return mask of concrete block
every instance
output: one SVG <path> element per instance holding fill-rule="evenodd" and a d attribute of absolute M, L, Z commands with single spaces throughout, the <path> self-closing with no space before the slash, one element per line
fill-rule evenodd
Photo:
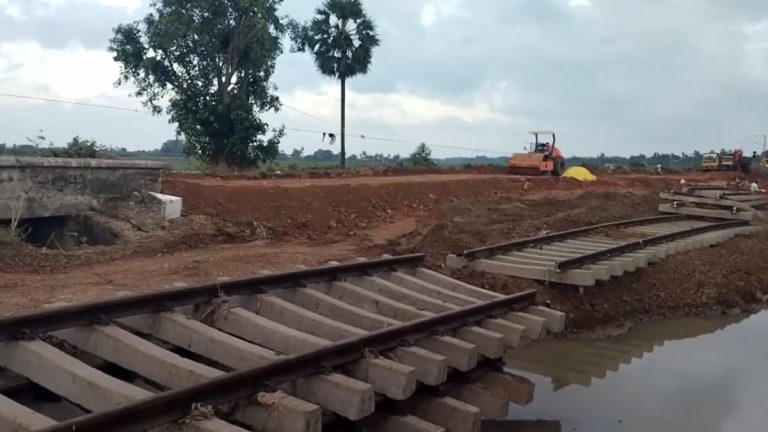
<path fill-rule="evenodd" d="M 400 321 L 367 311 L 363 309 L 344 302 L 316 290 L 307 288 L 303 288 L 294 290 L 293 297 L 289 300 L 303 308 L 330 318 L 336 321 L 345 323 L 354 327 L 370 331 L 378 330 L 387 327 L 398 325 Z"/>
<path fill-rule="evenodd" d="M 231 368 L 241 370 L 263 365 L 279 357 L 274 352 L 211 328 L 175 313 L 163 314 L 157 328 L 157 337 L 211 359 Z M 295 403 L 290 398 L 279 401 L 289 405 L 284 412 L 296 417 L 292 420 L 282 421 L 280 417 L 264 419 L 264 428 L 283 425 L 315 425 L 316 421 L 312 419 L 312 412 L 303 405 Z M 298 391 L 305 382 L 313 388 L 322 387 L 328 391 L 327 398 L 332 403 L 328 406 L 323 401 L 317 404 L 332 411 L 336 405 L 332 400 L 336 397 L 333 389 L 338 388 L 338 380 L 334 374 L 313 376 L 300 381 L 297 385 Z M 130 319 L 126 321 L 132 326 L 148 331 L 158 321 L 152 319 L 153 315 L 144 315 L 141 320 Z M 242 413 L 244 418 L 255 419 L 256 424 L 263 424 L 257 419 L 263 419 L 264 413 L 257 410 Z M 247 334 L 249 326 L 245 324 L 245 329 L 234 330 L 242 333 L 244 339 L 248 339 Z M 299 349 L 291 342 L 286 342 L 286 349 Z M 260 331 L 260 327 L 254 326 L 255 331 Z M 257 334 L 254 339 L 261 339 Z M 316 429 L 306 429 L 311 432 Z M 317 340 L 313 343 L 322 343 Z M 269 432 L 276 432 L 270 429 Z M 271 331 L 268 327 L 266 331 Z"/>
<path fill-rule="evenodd" d="M 182 198 L 158 193 L 150 192 L 150 195 L 156 198 L 161 205 L 161 214 L 166 220 L 170 220 L 180 218 L 182 215 Z"/>
<path fill-rule="evenodd" d="M 425 268 L 417 268 L 405 271 L 414 277 L 429 283 L 462 295 L 484 301 L 492 300 L 502 297 L 502 295 L 476 287 L 466 283 L 449 277 Z"/>
<path fill-rule="evenodd" d="M 33 382 L 91 411 L 109 410 L 150 396 L 150 392 L 114 378 L 87 365 L 42 341 L 32 341 L 8 342 L 0 344 L 0 365 L 28 378 Z"/>
<path fill-rule="evenodd" d="M 255 398 L 260 405 L 238 409 L 234 414 L 235 418 L 241 422 L 252 426 L 254 430 L 266 432 L 320 432 L 322 428 L 322 412 L 318 405 L 310 403 L 298 398 L 290 396 L 282 392 L 262 393 Z"/>
<path fill-rule="evenodd" d="M 664 213 L 682 214 L 692 216 L 717 218 L 720 219 L 728 219 L 752 221 L 754 217 L 754 212 L 749 211 L 745 211 L 734 213 L 728 210 L 716 210 L 688 207 L 684 206 L 675 208 L 670 204 L 661 204 L 659 207 L 659 212 Z"/>
<path fill-rule="evenodd" d="M 558 283 L 569 284 L 579 286 L 595 286 L 597 279 L 594 271 L 590 270 L 575 270 L 563 272 L 556 272 L 549 269 L 525 266 L 512 265 L 489 260 L 478 260 L 472 262 L 470 265 L 473 269 L 490 273 L 512 276 Z"/>
<path fill-rule="evenodd" d="M 481 414 L 478 408 L 452 398 L 446 397 L 441 398 L 430 398 L 423 401 L 419 404 L 413 412 L 414 415 L 435 424 L 445 428 L 448 432 L 479 432 L 481 425 Z"/>
<path fill-rule="evenodd" d="M 468 371 L 472 369 L 476 366 L 478 358 L 478 353 L 475 345 L 451 337 L 441 336 L 434 336 L 416 341 L 416 346 L 444 356 L 450 366 L 461 371 Z"/>
<path fill-rule="evenodd" d="M 526 313 L 530 315 L 536 316 L 545 320 L 545 325 L 547 330 L 552 333 L 561 333 L 565 328 L 566 314 L 549 308 L 537 306 L 527 308 Z"/>
<path fill-rule="evenodd" d="M 403 400 L 409 397 L 414 393 L 416 386 L 416 370 L 412 367 L 390 360 L 383 358 L 378 358 L 374 359 L 367 359 L 353 363 L 345 369 L 349 376 L 372 385 L 375 391 L 395 400 Z"/>
<path fill-rule="evenodd" d="M 420 294 L 391 283 L 385 280 L 375 277 L 361 277 L 349 279 L 348 282 L 376 294 L 404 304 L 407 304 L 419 309 L 434 313 L 441 313 L 458 308 L 448 303 L 437 300 L 435 298 Z"/>
<path fill-rule="evenodd" d="M 274 351 L 285 354 L 297 354 L 317 349 L 330 343 L 330 341 L 298 331 L 286 326 L 267 319 L 241 308 L 233 308 L 224 310 L 214 316 L 213 321 L 214 326 L 224 331 Z"/>
<path fill-rule="evenodd" d="M 396 361 L 414 368 L 417 380 L 428 385 L 439 385 L 447 380 L 448 362 L 445 356 L 417 347 L 397 347 L 390 353 Z"/>
<path fill-rule="evenodd" d="M 373 413 L 375 409 L 374 391 L 371 386 L 351 378 L 337 374 L 330 374 L 321 377 L 316 376 L 301 378 L 296 381 L 296 396 L 310 402 L 316 403 L 337 414 L 351 420 L 359 420 Z"/>
<path fill-rule="evenodd" d="M 169 388 L 180 388 L 198 384 L 212 378 L 222 375 L 224 372 L 179 356 L 115 326 L 72 328 L 55 334 L 78 348 L 136 373 Z M 315 432 L 319 432 L 321 421 L 321 408 L 282 394 L 272 406 L 262 405 L 256 400 L 238 406 L 233 414 L 242 421 L 254 420 L 248 425 L 269 432 L 283 432 L 292 427 L 294 432 L 305 432 L 307 426 L 316 426 Z"/>
<path fill-rule="evenodd" d="M 159 339 L 236 369 L 244 369 L 262 366 L 277 359 L 281 356 L 276 352 L 248 342 L 175 312 L 168 313 L 144 315 L 121 319 L 121 323 L 142 333 L 147 334 Z"/>
<path fill-rule="evenodd" d="M 504 319 L 513 323 L 521 325 L 526 328 L 524 335 L 529 338 L 534 339 L 540 338 L 544 334 L 546 319 L 528 313 L 512 312 L 504 315 Z"/>
<path fill-rule="evenodd" d="M 418 279 L 412 276 L 402 272 L 389 272 L 379 276 L 394 284 L 420 294 L 437 299 L 444 302 L 459 306 L 467 306 L 478 303 L 479 300 L 460 294 L 451 291 Z"/>
<path fill-rule="evenodd" d="M 422 311 L 410 305 L 402 303 L 374 293 L 346 282 L 334 282 L 327 293 L 334 298 L 370 312 L 381 315 L 394 320 L 406 322 L 415 320 L 431 316 L 428 312 Z"/>
<path fill-rule="evenodd" d="M 0 395 L 0 430 L 7 432 L 31 432 L 43 429 L 55 425 L 55 421 L 12 400 L 4 396 Z"/>
<path fill-rule="evenodd" d="M 150 392 L 107 375 L 93 368 L 41 341 L 10 342 L 0 343 L 0 365 L 26 377 L 31 381 L 70 401 L 91 411 L 109 410 L 151 396 Z M 243 429 L 217 419 L 194 422 L 183 426 L 180 432 L 247 432 Z"/>
<path fill-rule="evenodd" d="M 3 181 L 0 185 L 0 220 L 14 218 L 20 203 L 24 201 L 23 218 L 36 218 L 72 215 L 88 211 L 92 207 L 97 207 L 107 200 L 128 199 L 133 192 L 143 190 L 160 191 L 160 178 L 164 164 L 155 162 L 95 159 L 77 159 L 26 157 L 0 157 L 0 170 L 3 174 Z"/>
<path fill-rule="evenodd" d="M 496 319 L 488 319 L 481 322 L 481 327 L 500 334 L 504 336 L 504 343 L 510 347 L 518 347 L 521 345 L 522 337 L 525 331 L 525 327 L 521 325 L 512 323 L 506 320 Z"/>
<path fill-rule="evenodd" d="M 366 331 L 351 326 L 320 315 L 302 308 L 272 295 L 260 295 L 240 298 L 237 302 L 246 309 L 262 317 L 301 332 L 332 341 L 364 336 Z"/>
<path fill-rule="evenodd" d="M 496 332 L 479 327 L 468 326 L 470 327 L 462 327 L 456 330 L 454 335 L 456 338 L 469 343 L 475 345 L 478 353 L 490 359 L 496 359 L 502 357 L 505 351 L 504 336 Z"/>

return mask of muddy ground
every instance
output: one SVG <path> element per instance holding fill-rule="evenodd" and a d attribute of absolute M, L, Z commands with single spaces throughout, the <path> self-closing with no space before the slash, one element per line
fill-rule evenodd
<path fill-rule="evenodd" d="M 571 287 L 550 287 L 530 281 L 477 274 L 470 271 L 450 272 L 441 265 L 447 253 L 520 237 L 615 220 L 656 214 L 658 191 L 679 186 L 680 176 L 608 176 L 593 184 L 547 178 L 526 179 L 497 175 L 449 174 L 400 177 L 365 177 L 352 179 L 228 180 L 194 177 L 173 177 L 164 181 L 164 192 L 184 196 L 187 217 L 170 223 L 158 220 L 154 210 L 135 203 L 98 216 L 121 235 L 120 245 L 84 247 L 73 251 L 44 250 L 27 246 L 0 246 L 0 314 L 18 313 L 53 304 L 99 299 L 129 292 L 136 293 L 219 279 L 249 276 L 261 270 L 281 271 L 297 265 L 316 265 L 331 260 L 344 261 L 358 256 L 375 257 L 382 254 L 425 252 L 429 267 L 475 284 L 504 293 L 529 288 L 540 288 L 542 300 L 570 314 L 572 328 L 587 328 L 618 321 L 646 319 L 653 316 L 698 313 L 718 307 L 727 308 L 741 307 L 762 299 L 761 289 L 768 287 L 768 275 L 762 270 L 768 237 L 764 235 L 739 239 L 714 249 L 694 251 L 672 257 L 648 269 L 586 291 L 584 297 Z M 711 183 L 728 181 L 722 176 L 697 177 L 686 181 Z"/>

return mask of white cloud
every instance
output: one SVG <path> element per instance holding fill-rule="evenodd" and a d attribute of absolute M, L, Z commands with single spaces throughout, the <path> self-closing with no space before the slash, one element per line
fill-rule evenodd
<path fill-rule="evenodd" d="M 746 40 L 744 44 L 744 66 L 747 73 L 751 78 L 756 79 L 765 80 L 768 72 L 768 19 L 756 22 L 750 23 L 744 25 L 743 30 Z"/>
<path fill-rule="evenodd" d="M 138 9 L 142 4 L 142 0 L 30 0 L 30 3 L 34 2 L 34 6 L 35 14 L 42 16 L 49 16 L 55 14 L 57 10 L 65 6 L 69 3 L 94 3 L 101 6 L 123 9 L 130 13 L 131 13 Z"/>
<path fill-rule="evenodd" d="M 434 4 L 430 3 L 430 4 L 425 5 L 422 11 L 420 20 L 421 24 L 425 27 L 431 27 L 434 22 L 435 22 L 437 13 L 437 9 Z"/>
<path fill-rule="evenodd" d="M 434 1 L 426 4 L 422 9 L 420 20 L 422 26 L 428 28 L 433 26 L 438 19 L 446 19 L 457 15 L 461 13 L 460 5 L 463 0 L 443 0 L 439 1 Z"/>
<path fill-rule="evenodd" d="M 479 96 L 468 104 L 459 104 L 436 98 L 429 98 L 405 91 L 390 93 L 359 93 L 347 91 L 347 114 L 349 119 L 379 123 L 395 126 L 410 126 L 434 124 L 445 121 L 459 121 L 467 124 L 502 123 L 515 120 L 497 108 L 502 102 L 491 97 Z M 339 100 L 339 91 L 338 86 L 327 85 L 317 90 L 298 89 L 283 97 L 285 103 L 298 107 L 320 118 L 333 119 L 337 115 Z"/>
<path fill-rule="evenodd" d="M 591 0 L 569 0 L 568 3 L 569 7 L 574 8 L 588 8 L 593 7 Z"/>
<path fill-rule="evenodd" d="M 20 20 L 26 18 L 19 3 L 13 2 L 8 1 L 10 0 L 0 0 L 0 11 L 9 17 L 15 20 Z"/>
<path fill-rule="evenodd" d="M 77 45 L 72 45 L 63 50 L 43 48 L 38 42 L 30 40 L 9 42 L 0 42 L 0 88 L 10 92 L 32 91 L 38 96 L 81 100 L 102 97 L 124 97 L 126 93 L 113 87 L 113 83 L 119 72 L 119 67 L 105 50 L 87 50 Z"/>

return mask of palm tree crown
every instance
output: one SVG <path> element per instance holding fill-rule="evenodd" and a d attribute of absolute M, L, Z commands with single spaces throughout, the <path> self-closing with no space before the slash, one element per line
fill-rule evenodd
<path fill-rule="evenodd" d="M 378 46 L 380 42 L 376 32 L 375 25 L 365 12 L 360 0 L 326 0 L 323 6 L 316 10 L 316 15 L 306 30 L 305 39 L 306 46 L 311 50 L 314 55 L 316 66 L 322 74 L 342 80 L 367 73 L 371 64 L 374 48 Z"/>

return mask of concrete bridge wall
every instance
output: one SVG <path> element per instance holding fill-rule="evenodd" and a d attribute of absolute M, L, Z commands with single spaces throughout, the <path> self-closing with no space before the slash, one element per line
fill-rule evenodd
<path fill-rule="evenodd" d="M 23 209 L 22 218 L 30 218 L 73 215 L 108 201 L 128 198 L 132 192 L 141 190 L 159 193 L 161 174 L 166 165 L 157 162 L 116 160 L 7 157 L 0 157 L 0 220 L 7 220 L 16 216 L 19 206 Z"/>

